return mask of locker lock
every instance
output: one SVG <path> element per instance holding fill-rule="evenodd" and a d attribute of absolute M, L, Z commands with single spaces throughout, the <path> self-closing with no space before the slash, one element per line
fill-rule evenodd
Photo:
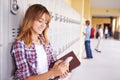
<path fill-rule="evenodd" d="M 11 7 L 11 12 L 15 15 L 16 15 L 19 9 L 19 5 L 17 4 L 17 0 L 11 0 L 11 5 L 10 3 Z"/>

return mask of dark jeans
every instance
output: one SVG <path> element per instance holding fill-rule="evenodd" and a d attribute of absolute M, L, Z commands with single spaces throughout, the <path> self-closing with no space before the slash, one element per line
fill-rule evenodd
<path fill-rule="evenodd" d="M 86 55 L 87 58 L 93 58 L 91 49 L 90 45 L 90 41 L 85 41 L 85 45 Z"/>

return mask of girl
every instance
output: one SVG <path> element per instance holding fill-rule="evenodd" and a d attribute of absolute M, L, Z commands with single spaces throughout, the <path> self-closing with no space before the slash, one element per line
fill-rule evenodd
<path fill-rule="evenodd" d="M 47 9 L 43 6 L 39 4 L 35 4 L 31 6 L 27 9 L 20 31 L 20 33 L 16 39 L 16 40 L 12 47 L 12 55 L 15 62 L 17 68 L 15 72 L 15 80 L 45 80 L 52 79 L 57 76 L 60 76 L 62 78 L 66 77 L 68 74 L 69 64 L 67 63 L 63 63 L 63 61 L 61 60 L 57 61 L 51 69 L 50 68 L 50 63 L 54 62 L 56 59 L 54 55 L 50 44 L 47 37 L 46 32 L 48 30 L 50 19 L 50 15 Z"/>

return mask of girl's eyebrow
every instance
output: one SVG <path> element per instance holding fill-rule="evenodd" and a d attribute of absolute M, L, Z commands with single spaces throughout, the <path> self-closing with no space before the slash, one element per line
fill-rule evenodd
<path fill-rule="evenodd" d="M 44 20 L 45 22 L 45 19 L 41 18 L 38 20 Z"/>

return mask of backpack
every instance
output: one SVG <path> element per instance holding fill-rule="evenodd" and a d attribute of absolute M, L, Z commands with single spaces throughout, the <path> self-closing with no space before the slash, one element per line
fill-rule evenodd
<path fill-rule="evenodd" d="M 96 35 L 96 40 L 99 36 L 99 32 L 97 30 Z"/>
<path fill-rule="evenodd" d="M 90 38 L 94 38 L 94 34 L 95 30 L 92 26 L 91 31 Z"/>

